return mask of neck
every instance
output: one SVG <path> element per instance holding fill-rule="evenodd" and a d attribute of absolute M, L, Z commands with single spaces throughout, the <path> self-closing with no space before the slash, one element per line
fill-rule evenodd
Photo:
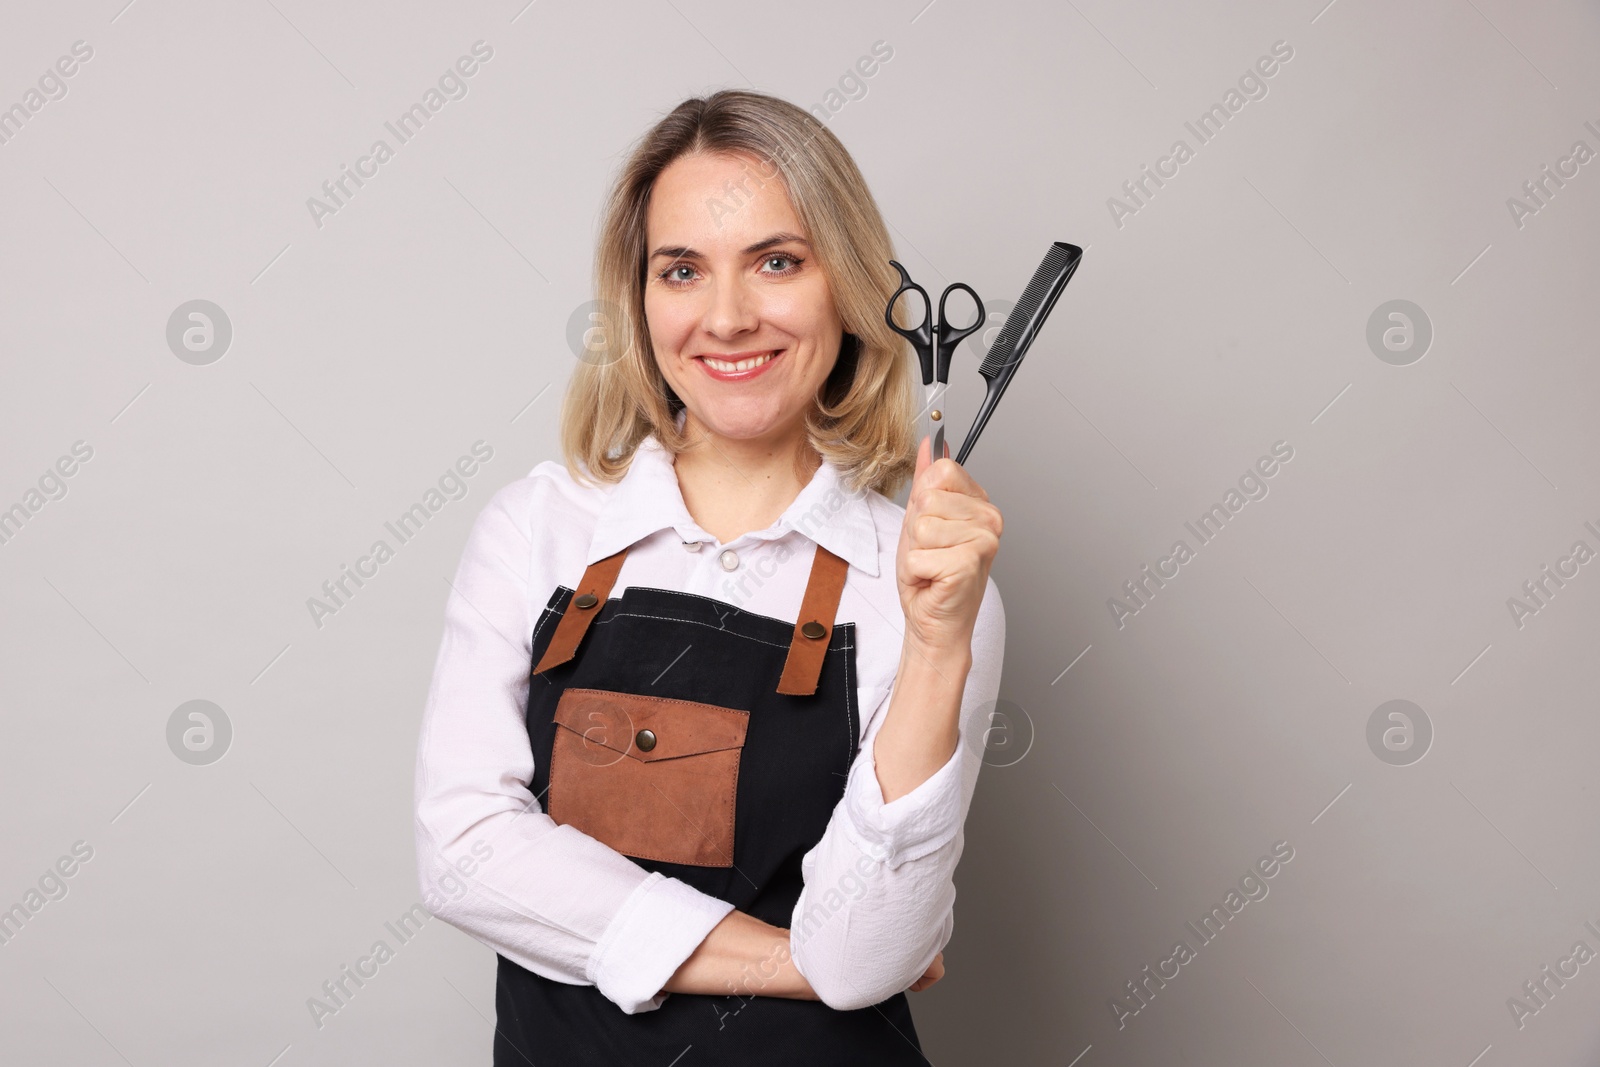
<path fill-rule="evenodd" d="M 718 435 L 693 418 L 689 413 L 684 428 L 691 444 L 675 460 L 675 470 L 686 507 L 697 524 L 725 544 L 746 533 L 767 528 L 780 517 L 809 482 L 823 460 L 807 443 L 803 422 L 788 433 L 755 439 L 736 439 Z"/>

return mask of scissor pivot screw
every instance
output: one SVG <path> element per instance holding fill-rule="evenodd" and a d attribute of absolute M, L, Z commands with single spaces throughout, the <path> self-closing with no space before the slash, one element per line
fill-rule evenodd
<path fill-rule="evenodd" d="M 931 413 L 931 418 L 935 421 L 942 421 L 942 412 L 935 408 Z"/>

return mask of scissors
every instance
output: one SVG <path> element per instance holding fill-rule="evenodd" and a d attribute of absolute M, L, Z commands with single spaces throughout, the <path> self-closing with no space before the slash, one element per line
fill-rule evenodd
<path fill-rule="evenodd" d="M 925 403 L 919 417 L 919 437 L 925 435 L 933 438 L 929 459 L 942 458 L 946 455 L 944 437 L 945 414 L 943 407 L 952 355 L 959 343 L 984 325 L 986 314 L 982 301 L 970 286 L 956 281 L 944 289 L 938 308 L 938 321 L 934 322 L 934 310 L 925 288 L 913 282 L 901 263 L 891 260 L 890 264 L 899 272 L 901 283 L 889 300 L 885 314 L 887 324 L 898 334 L 911 342 L 919 358 L 925 391 Z M 952 328 L 946 316 L 946 302 L 952 290 L 965 290 L 973 299 L 977 309 L 977 319 L 968 327 Z M 920 325 L 910 329 L 901 328 L 893 319 L 893 310 L 901 295 L 912 290 L 921 295 L 925 308 L 925 316 Z"/>

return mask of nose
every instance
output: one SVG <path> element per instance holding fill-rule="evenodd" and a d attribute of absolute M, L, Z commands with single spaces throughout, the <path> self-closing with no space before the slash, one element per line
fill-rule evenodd
<path fill-rule="evenodd" d="M 757 299 L 741 279 L 722 277 L 710 287 L 710 295 L 703 322 L 704 329 L 713 336 L 726 340 L 754 330 L 759 324 Z"/>

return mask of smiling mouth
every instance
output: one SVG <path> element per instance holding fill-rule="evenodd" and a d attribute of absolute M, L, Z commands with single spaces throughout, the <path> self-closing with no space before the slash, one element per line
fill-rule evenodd
<path fill-rule="evenodd" d="M 758 356 L 749 357 L 735 361 L 729 361 L 712 357 L 708 355 L 699 357 L 709 368 L 724 374 L 744 372 L 764 365 L 780 355 L 782 350 L 773 350 Z"/>

